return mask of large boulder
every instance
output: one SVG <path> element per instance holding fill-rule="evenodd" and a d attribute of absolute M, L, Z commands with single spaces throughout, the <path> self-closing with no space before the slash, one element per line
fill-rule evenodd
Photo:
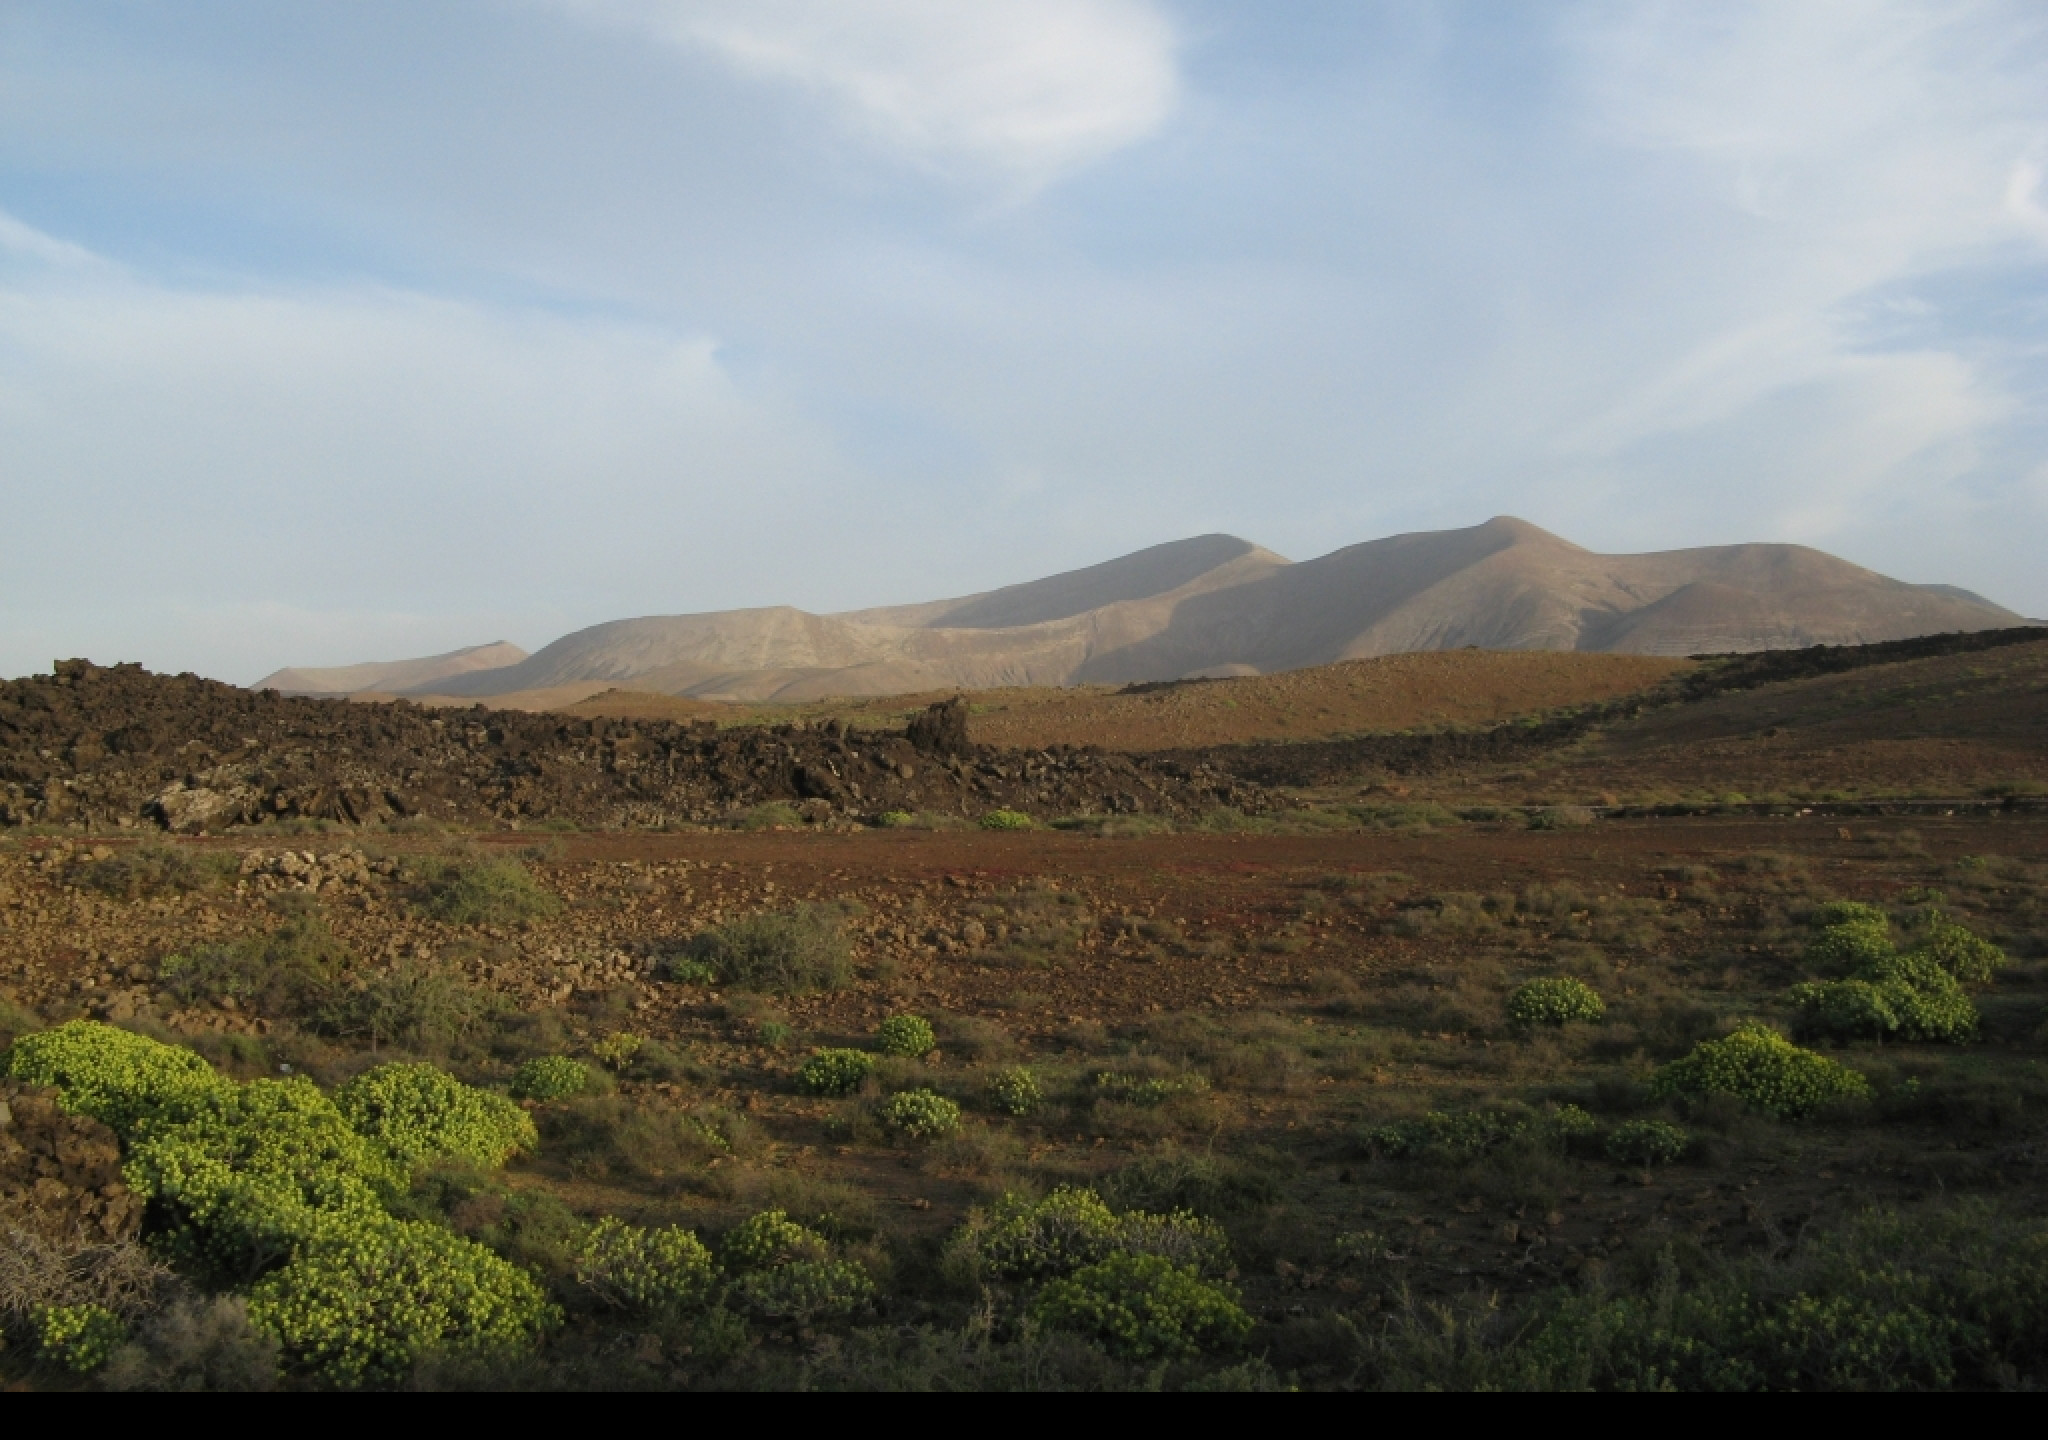
<path fill-rule="evenodd" d="M 963 697 L 956 696 L 949 700 L 935 704 L 909 721 L 905 736 L 919 752 L 939 756 L 964 756 L 972 753 L 973 746 L 968 733 L 969 708 Z"/>
<path fill-rule="evenodd" d="M 88 1117 L 70 1114 L 57 1105 L 54 1091 L 0 1080 L 0 1227 L 18 1226 L 59 1244 L 80 1240 L 97 1245 L 132 1238 L 139 1230 L 144 1206 L 122 1180 L 119 1142 L 108 1126 Z"/>

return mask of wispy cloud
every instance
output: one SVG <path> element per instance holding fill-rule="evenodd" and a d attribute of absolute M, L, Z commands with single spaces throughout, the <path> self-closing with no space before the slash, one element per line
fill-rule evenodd
<path fill-rule="evenodd" d="M 109 263 L 84 247 L 45 233 L 0 210 L 0 252 L 17 259 L 70 270 L 107 269 Z"/>
<path fill-rule="evenodd" d="M 630 25 L 669 43 L 714 55 L 745 74 L 810 90 L 856 130 L 922 164 L 955 173 L 990 174 L 1028 187 L 1041 185 L 1155 133 L 1171 115 L 1179 92 L 1175 28 L 1152 0 L 551 0 L 571 12 L 608 23 Z"/>
<path fill-rule="evenodd" d="M 1664 253 L 1637 251 L 1630 269 L 1662 276 L 1643 293 L 1656 307 L 1632 344 L 1636 371 L 1559 436 L 1563 451 L 1644 474 L 1672 475 L 1677 447 L 1708 456 L 1718 498 L 1749 522 L 1825 543 L 1899 524 L 1903 512 L 1963 514 L 1960 492 L 1983 455 L 1977 439 L 2017 410 L 2004 377 L 1943 335 L 1932 313 L 1909 344 L 1874 345 L 1864 320 L 1873 295 L 1911 306 L 1916 282 L 1956 267 L 1988 263 L 2048 237 L 2030 157 L 2048 137 L 2048 32 L 2037 9 L 1996 0 L 1813 0 L 1797 5 L 1736 0 L 1715 5 L 1584 6 L 1566 34 L 1587 132 L 1663 196 Z M 1666 514 L 1685 511 L 1667 487 Z"/>

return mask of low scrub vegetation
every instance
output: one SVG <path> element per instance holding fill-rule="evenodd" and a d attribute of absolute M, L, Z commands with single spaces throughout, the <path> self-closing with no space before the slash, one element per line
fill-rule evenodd
<path fill-rule="evenodd" d="M 827 907 L 809 905 L 743 917 L 698 934 L 670 964 L 670 975 L 686 981 L 702 974 L 730 987 L 783 994 L 835 989 L 847 983 L 851 973 L 851 951 L 839 914 Z"/>
<path fill-rule="evenodd" d="M 800 836 L 589 837 L 518 861 L 559 910 L 518 919 L 426 915 L 440 860 L 381 856 L 356 879 L 299 888 L 260 861 L 219 883 L 79 883 L 93 850 L 32 862 L 0 845 L 0 924 L 74 923 L 74 958 L 42 941 L 0 1023 L 0 1381 L 25 1389 L 2027 1389 L 2048 1383 L 2048 1231 L 2037 1214 L 2048 1047 L 2048 865 L 1932 819 L 1912 838 L 1891 817 L 1793 818 L 1761 849 L 1748 818 L 1681 833 L 1626 819 L 1581 836 L 1521 833 L 1541 811 L 1612 802 L 1541 778 L 1501 780 L 1479 805 L 1393 774 L 1329 793 L 1298 839 L 1204 838 L 1125 844 L 975 833 L 879 835 L 811 805 Z M 1421 840 L 1337 839 L 1339 828 L 1421 818 L 1458 831 Z M 116 910 L 144 917 L 148 949 L 106 924 Z"/>
<path fill-rule="evenodd" d="M 467 926 L 512 926 L 553 915 L 560 909 L 560 900 L 539 885 L 525 865 L 514 858 L 491 857 L 445 861 L 425 879 L 419 904 L 424 914 L 449 924 Z"/>

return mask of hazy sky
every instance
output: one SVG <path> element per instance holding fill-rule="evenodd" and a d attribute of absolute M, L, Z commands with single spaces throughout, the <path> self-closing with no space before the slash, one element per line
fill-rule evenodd
<path fill-rule="evenodd" d="M 1303 559 L 1358 540 L 1515 513 L 1600 550 L 1772 539 L 1811 543 L 1910 580 L 1961 583 L 2033 615 L 2048 601 L 2048 9 L 2037 0 L 1724 0 L 1626 4 L 1131 0 L 0 0 L 0 675 L 76 654 L 249 681 L 276 666 L 398 657 L 505 637 L 531 647 L 600 619 L 780 602 L 824 611 L 972 591 L 1219 529 Z"/>

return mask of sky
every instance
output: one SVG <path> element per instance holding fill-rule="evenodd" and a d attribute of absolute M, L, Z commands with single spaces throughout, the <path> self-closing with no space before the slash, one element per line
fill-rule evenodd
<path fill-rule="evenodd" d="M 1517 515 L 1599 551 L 1763 541 L 1808 543 L 1909 581 L 1962 584 L 2031 616 L 2048 607 L 2048 11 L 2036 0 L 1716 0 L 1716 4 L 1302 0 L 1269 7 L 1188 0 L 211 0 L 0 0 L 0 676 L 80 655 L 248 683 L 275 668 L 418 656 L 503 638 L 530 647 L 605 619 L 781 603 L 826 612 L 973 592 L 1220 530 L 1302 559 L 1383 535 Z"/>

